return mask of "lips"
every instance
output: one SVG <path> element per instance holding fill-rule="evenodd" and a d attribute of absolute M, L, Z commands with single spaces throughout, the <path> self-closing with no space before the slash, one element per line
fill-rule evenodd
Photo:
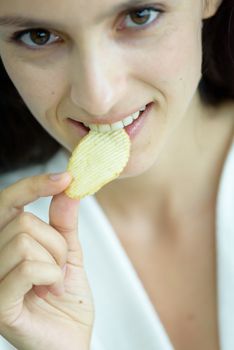
<path fill-rule="evenodd" d="M 137 132 L 137 131 L 140 127 L 153 106 L 154 104 L 154 102 L 152 102 L 147 104 L 145 110 L 141 112 L 140 113 L 139 117 L 135 120 L 129 125 L 128 126 L 124 126 L 125 131 L 131 136 L 133 137 Z M 76 129 L 78 129 L 80 136 L 84 136 L 88 134 L 90 132 L 90 128 L 84 125 L 85 124 L 81 122 L 71 118 L 66 119 L 69 123 L 70 124 L 76 127 Z M 100 120 L 99 123 L 96 125 L 104 125 L 104 123 L 100 123 Z M 120 123 L 122 122 L 118 122 L 116 123 Z M 106 133 L 108 131 L 107 129 Z M 122 127 L 123 129 L 123 124 Z"/>
<path fill-rule="evenodd" d="M 152 109 L 154 104 L 154 102 L 147 104 L 146 107 L 145 111 L 141 112 L 141 114 L 138 119 L 137 119 L 130 125 L 126 127 L 125 126 L 125 130 L 133 141 L 134 136 L 135 137 L 136 137 L 145 124 L 147 117 Z"/>

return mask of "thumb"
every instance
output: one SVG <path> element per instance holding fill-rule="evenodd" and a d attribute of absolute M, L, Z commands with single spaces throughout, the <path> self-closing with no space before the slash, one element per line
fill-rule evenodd
<path fill-rule="evenodd" d="M 78 230 L 78 213 L 80 200 L 75 200 L 70 198 L 63 192 L 53 197 L 50 205 L 49 214 L 49 221 L 51 226 L 55 228 L 58 232 L 62 234 L 66 241 L 68 246 L 68 251 L 75 251 L 78 249 L 79 245 L 77 232 Z"/>

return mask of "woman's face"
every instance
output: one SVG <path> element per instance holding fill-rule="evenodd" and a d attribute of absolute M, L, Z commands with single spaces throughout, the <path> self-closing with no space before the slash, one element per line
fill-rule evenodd
<path fill-rule="evenodd" d="M 152 102 L 151 108 L 136 134 L 131 140 L 132 144 L 130 161 L 122 176 L 132 176 L 142 173 L 151 167 L 158 158 L 161 146 L 168 141 L 171 133 L 180 120 L 184 117 L 194 97 L 201 75 L 202 54 L 201 49 L 201 30 L 204 13 L 202 0 L 162 0 L 155 3 L 143 0 L 60 0 L 0 0 L 0 53 L 7 72 L 21 96 L 32 113 L 45 129 L 67 149 L 71 152 L 85 134 L 71 119 L 89 124 L 98 123 L 110 124 L 123 119 Z M 31 23 L 10 25 L 10 20 L 2 17 L 17 16 L 40 22 L 34 25 Z M 8 40 L 15 32 L 21 32 L 17 42 Z"/>

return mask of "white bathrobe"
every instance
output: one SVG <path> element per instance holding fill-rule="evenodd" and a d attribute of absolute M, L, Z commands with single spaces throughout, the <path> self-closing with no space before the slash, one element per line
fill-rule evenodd
<path fill-rule="evenodd" d="M 79 222 L 79 235 L 84 255 L 84 263 L 94 298 L 95 308 L 95 321 L 91 344 L 91 350 L 174 350 L 170 340 L 136 272 L 111 225 L 94 196 L 89 196 L 81 200 Z M 217 249 L 217 279 L 219 323 L 219 331 L 222 350 L 234 350 L 234 143 L 228 154 L 223 170 L 219 188 L 217 203 L 216 227 Z M 20 178 L 44 172 L 59 172 L 66 169 L 67 157 L 65 151 L 59 151 L 54 158 L 44 165 L 31 167 L 29 169 L 16 172 L 0 177 L 0 188 L 4 188 Z M 42 198 L 37 201 L 25 207 L 25 211 L 29 211 L 48 222 L 48 210 L 51 198 Z M 0 335 L 0 350 L 15 349 Z"/>

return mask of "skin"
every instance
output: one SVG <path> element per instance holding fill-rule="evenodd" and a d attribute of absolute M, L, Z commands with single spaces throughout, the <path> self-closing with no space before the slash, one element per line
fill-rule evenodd
<path fill-rule="evenodd" d="M 147 30 L 138 33 L 125 29 L 117 32 L 114 24 L 119 12 L 101 21 L 97 20 L 102 13 L 104 8 L 110 10 L 117 1 L 102 1 L 102 7 L 98 1 L 71 1 L 58 7 L 55 1 L 46 2 L 46 13 L 41 1 L 34 2 L 32 7 L 27 0 L 19 2 L 3 0 L 0 5 L 1 14 L 20 14 L 39 18 L 55 20 L 68 28 L 60 34 L 66 39 L 64 43 L 36 53 L 10 44 L 4 40 L 15 28 L 1 29 L 0 53 L 8 73 L 25 102 L 39 122 L 70 152 L 81 139 L 68 125 L 66 118 L 75 114 L 78 119 L 92 123 L 93 118 L 108 120 L 111 116 L 128 115 L 129 111 L 137 110 L 145 104 L 155 100 L 155 106 L 147 125 L 133 143 L 131 159 L 122 177 L 135 177 L 148 171 L 158 159 L 163 145 L 169 142 L 171 133 L 184 117 L 192 103 L 201 72 L 201 20 L 212 13 L 213 5 L 207 14 L 203 9 L 203 1 L 183 1 L 179 2 L 165 1 L 165 14 Z M 198 107 L 195 102 L 191 112 Z M 145 186 L 144 176 L 141 180 Z"/>
<path fill-rule="evenodd" d="M 138 233 L 135 238 L 144 234 L 145 241 L 150 242 L 151 233 L 163 223 L 178 233 L 178 228 L 183 227 L 182 233 L 192 224 L 191 213 L 202 209 L 206 206 L 214 205 L 220 171 L 232 136 L 230 131 L 232 125 L 233 103 L 226 103 L 219 108 L 207 107 L 200 101 L 197 89 L 201 76 L 202 51 L 201 44 L 202 20 L 213 15 L 222 1 L 210 0 L 207 7 L 203 0 L 162 1 L 165 13 L 145 30 L 134 30 L 126 28 L 126 18 L 117 11 L 105 18 L 100 18 L 105 8 L 107 12 L 120 2 L 116 0 L 67 0 L 59 5 L 56 0 L 36 1 L 22 0 L 2 0 L 0 4 L 0 13 L 4 15 L 17 14 L 61 23 L 52 29 L 64 40 L 50 48 L 34 51 L 8 43 L 7 38 L 17 29 L 13 28 L 0 28 L 0 54 L 6 69 L 14 84 L 32 113 L 42 126 L 71 153 L 81 138 L 67 122 L 67 118 L 75 115 L 78 120 L 92 123 L 94 119 L 107 123 L 110 118 L 137 110 L 145 104 L 154 101 L 155 105 L 142 131 L 132 142 L 130 160 L 120 178 L 106 186 L 97 194 L 97 198 L 115 222 L 120 223 L 123 212 L 129 220 L 130 232 Z M 142 225 L 149 222 L 150 229 L 139 231 L 141 217 L 144 209 L 144 216 Z M 170 217 L 176 217 L 176 221 L 171 221 Z M 119 30 L 120 23 L 125 25 Z"/>
<path fill-rule="evenodd" d="M 77 237 L 78 211 L 79 201 L 71 200 L 63 192 L 72 179 L 68 173 L 54 176 L 45 174 L 23 179 L 0 192 L 0 202 L 1 206 L 0 215 L 0 334 L 18 349 L 34 349 L 41 350 L 46 348 L 55 349 L 74 348 L 89 349 L 90 340 L 94 316 L 92 297 L 83 265 L 83 261 L 80 244 Z M 24 206 L 40 198 L 41 197 L 53 196 L 49 209 L 49 224 L 45 223 L 31 213 L 24 212 Z"/>

